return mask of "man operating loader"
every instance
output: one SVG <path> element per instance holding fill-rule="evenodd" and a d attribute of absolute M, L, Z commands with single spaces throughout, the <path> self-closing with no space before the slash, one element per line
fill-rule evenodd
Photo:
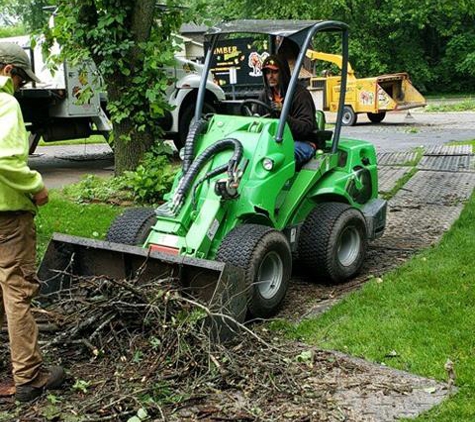
<path fill-rule="evenodd" d="M 313 132 L 317 127 L 315 106 L 311 96 L 307 89 L 301 85 L 297 84 L 293 97 L 289 114 L 287 120 L 295 142 L 294 149 L 297 166 L 301 166 L 304 163 L 310 160 L 315 153 L 316 146 L 312 141 Z M 270 106 L 275 116 L 279 117 L 287 91 L 291 75 L 289 65 L 287 61 L 276 55 L 272 55 L 267 57 L 263 63 L 262 68 L 264 83 L 264 89 L 259 96 L 259 100 Z M 262 114 L 261 110 L 258 111 Z"/>
<path fill-rule="evenodd" d="M 38 329 L 30 308 L 31 300 L 37 293 L 40 286 L 36 276 L 35 262 L 36 256 L 36 233 L 34 219 L 38 206 L 48 203 L 48 192 L 39 173 L 30 169 L 27 164 L 28 156 L 28 139 L 20 107 L 13 93 L 29 82 L 39 80 L 32 70 L 28 56 L 21 47 L 13 43 L 0 43 L 0 287 L 0 327 L 5 314 L 7 318 L 13 375 L 16 391 L 15 399 L 22 402 L 30 401 L 40 396 L 44 390 L 59 387 L 64 379 L 64 370 L 60 367 L 45 368 L 38 344 Z"/>

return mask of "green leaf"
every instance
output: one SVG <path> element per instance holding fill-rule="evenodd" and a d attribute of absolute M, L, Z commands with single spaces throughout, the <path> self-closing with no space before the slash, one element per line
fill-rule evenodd
<path fill-rule="evenodd" d="M 146 409 L 142 408 L 140 408 L 137 412 L 137 416 L 142 420 L 146 420 L 148 417 L 148 413 Z"/>

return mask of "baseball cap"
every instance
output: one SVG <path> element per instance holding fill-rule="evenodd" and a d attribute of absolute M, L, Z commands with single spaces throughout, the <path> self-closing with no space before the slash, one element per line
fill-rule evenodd
<path fill-rule="evenodd" d="M 31 81 L 41 82 L 39 78 L 35 75 L 31 68 L 30 60 L 28 56 L 24 50 L 17 44 L 9 42 L 0 42 L 0 63 L 13 65 L 17 68 L 22 69 Z"/>
<path fill-rule="evenodd" d="M 265 59 L 263 63 L 262 68 L 263 69 L 279 70 L 279 67 L 276 60 L 273 58 L 271 57 L 269 57 Z"/>

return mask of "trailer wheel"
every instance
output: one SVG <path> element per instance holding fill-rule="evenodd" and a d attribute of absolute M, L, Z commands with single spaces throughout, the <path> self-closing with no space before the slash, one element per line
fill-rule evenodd
<path fill-rule="evenodd" d="M 299 240 L 299 258 L 304 266 L 308 268 L 312 274 L 334 282 L 340 282 L 352 277 L 358 273 L 365 259 L 367 246 L 366 222 L 360 211 L 346 204 L 334 202 L 329 202 L 317 205 L 308 216 L 303 224 Z"/>
<path fill-rule="evenodd" d="M 373 123 L 379 123 L 383 121 L 386 115 L 386 112 L 374 113 L 369 113 L 368 111 L 367 115 L 368 119 Z"/>
<path fill-rule="evenodd" d="M 346 126 L 353 126 L 356 124 L 357 120 L 357 114 L 356 114 L 351 106 L 345 106 L 343 110 L 342 124 Z"/>
<path fill-rule="evenodd" d="M 221 243 L 216 257 L 218 261 L 226 262 L 245 269 L 245 285 L 248 290 L 248 313 L 251 318 L 266 318 L 275 314 L 280 307 L 287 291 L 292 269 L 292 259 L 290 246 L 285 236 L 279 231 L 266 226 L 254 224 L 244 224 L 232 230 Z"/>
<path fill-rule="evenodd" d="M 133 208 L 127 210 L 116 218 L 111 225 L 106 236 L 106 240 L 112 242 L 136 246 L 142 246 L 145 242 L 149 234 L 152 227 L 157 222 L 157 217 L 153 208 Z"/>
<path fill-rule="evenodd" d="M 195 103 L 193 102 L 184 107 L 183 113 L 180 113 L 179 127 L 179 131 L 178 135 L 174 141 L 175 147 L 179 150 L 184 147 L 190 126 L 194 118 L 195 108 Z M 217 113 L 215 109 L 209 102 L 205 102 L 203 106 L 203 114 L 210 114 Z"/>

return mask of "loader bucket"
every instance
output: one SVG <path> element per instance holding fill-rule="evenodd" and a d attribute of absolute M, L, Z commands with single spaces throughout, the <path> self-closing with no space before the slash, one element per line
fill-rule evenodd
<path fill-rule="evenodd" d="M 243 270 L 226 263 L 189 257 L 169 255 L 139 247 L 54 233 L 38 271 L 38 277 L 42 283 L 40 299 L 70 287 L 75 278 L 80 277 L 102 276 L 119 280 L 132 280 L 136 283 L 167 279 L 171 282 L 178 280 L 178 285 L 184 293 L 195 298 L 205 305 L 214 313 L 226 315 L 239 322 L 244 322 L 247 309 L 247 296 Z M 210 317 L 212 336 L 222 341 L 229 339 L 237 328 L 230 318 L 222 317 Z"/>

